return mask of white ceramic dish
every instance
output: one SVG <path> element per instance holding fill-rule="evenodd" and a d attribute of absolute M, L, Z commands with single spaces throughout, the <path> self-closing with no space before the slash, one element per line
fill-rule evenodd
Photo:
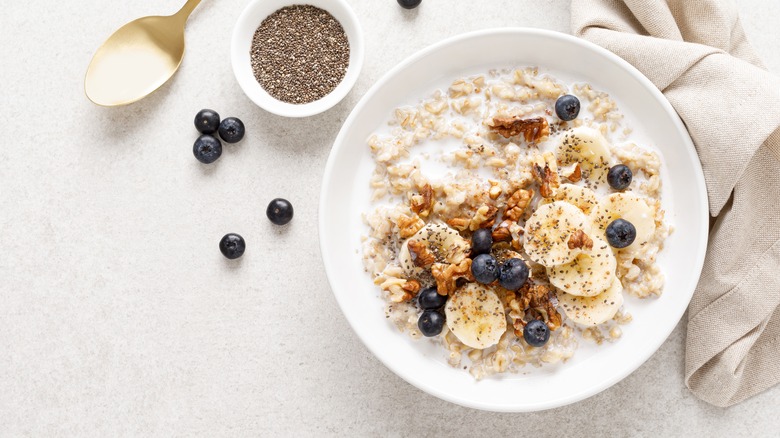
<path fill-rule="evenodd" d="M 364 54 L 364 45 L 362 32 L 358 19 L 345 0 L 308 0 L 302 1 L 280 0 L 253 0 L 246 7 L 240 16 L 233 31 L 231 47 L 232 67 L 236 78 L 244 93 L 258 106 L 274 114 L 289 117 L 306 117 L 326 111 L 343 99 L 354 85 L 362 67 Z M 250 51 L 253 36 L 258 27 L 265 18 L 277 10 L 295 4 L 307 4 L 326 10 L 342 25 L 350 43 L 350 56 L 348 69 L 342 81 L 331 93 L 316 101 L 301 105 L 287 103 L 276 99 L 266 92 L 255 79 L 251 66 Z"/>
<path fill-rule="evenodd" d="M 703 174 L 691 140 L 673 108 L 647 78 L 619 57 L 595 45 L 567 35 L 549 31 L 511 28 L 477 32 L 446 40 L 416 54 L 397 66 L 374 85 L 353 110 L 336 139 L 325 170 L 320 201 L 319 228 L 322 256 L 333 292 L 346 318 L 366 346 L 391 370 L 418 388 L 448 401 L 479 409 L 516 412 L 541 410 L 569 404 L 598 393 L 623 379 L 647 360 L 672 332 L 689 303 L 702 267 L 707 242 L 708 210 Z M 663 154 L 665 170 L 663 200 L 668 220 L 675 228 L 658 260 L 667 278 L 664 293 L 659 299 L 640 300 L 627 298 L 626 306 L 635 319 L 624 327 L 624 336 L 617 342 L 594 347 L 583 341 L 572 359 L 565 363 L 538 369 L 531 368 L 527 374 L 508 375 L 476 381 L 468 372 L 447 366 L 445 350 L 429 342 L 412 340 L 386 321 L 378 289 L 363 270 L 360 250 L 360 237 L 365 231 L 360 215 L 370 208 L 368 180 L 374 165 L 365 139 L 384 125 L 397 106 L 414 103 L 456 78 L 490 69 L 520 66 L 538 66 L 565 80 L 591 83 L 596 88 L 608 92 L 626 116 L 626 122 L 648 146 L 657 148 Z"/>

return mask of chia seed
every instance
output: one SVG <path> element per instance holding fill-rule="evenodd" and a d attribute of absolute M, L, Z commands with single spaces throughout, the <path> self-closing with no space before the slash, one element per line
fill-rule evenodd
<path fill-rule="evenodd" d="M 250 51 L 252 68 L 257 82 L 274 98 L 291 104 L 303 104 L 319 100 L 334 90 L 343 79 L 349 65 L 350 46 L 342 25 L 328 11 L 309 5 L 293 5 L 279 9 L 262 21 L 254 35 Z"/>

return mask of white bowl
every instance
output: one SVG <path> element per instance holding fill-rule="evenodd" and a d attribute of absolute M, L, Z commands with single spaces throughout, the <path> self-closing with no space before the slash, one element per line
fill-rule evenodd
<path fill-rule="evenodd" d="M 233 31 L 231 47 L 231 55 L 233 71 L 240 86 L 247 96 L 260 107 L 277 115 L 289 117 L 306 117 L 326 111 L 342 100 L 354 85 L 361 70 L 364 54 L 364 45 L 362 31 L 356 16 L 345 0 L 303 0 L 299 1 L 281 0 L 253 0 L 246 7 L 240 16 Z M 346 73 L 340 84 L 329 94 L 318 100 L 304 104 L 292 104 L 281 101 L 268 94 L 256 80 L 252 71 L 250 50 L 254 33 L 265 18 L 281 8 L 297 4 L 307 4 L 326 10 L 342 25 L 348 39 L 350 47 L 349 65 Z"/>
<path fill-rule="evenodd" d="M 671 105 L 651 82 L 627 62 L 600 47 L 568 35 L 543 30 L 510 28 L 477 32 L 449 39 L 415 54 L 390 71 L 372 87 L 353 110 L 338 135 L 325 168 L 319 207 L 319 235 L 324 266 L 336 300 L 351 326 L 370 351 L 393 372 L 420 389 L 448 401 L 475 408 L 497 411 L 534 411 L 560 406 L 592 396 L 623 379 L 648 359 L 672 332 L 686 309 L 696 285 L 703 264 L 708 232 L 708 206 L 702 170 L 688 133 Z M 379 291 L 363 269 L 360 237 L 367 232 L 360 215 L 370 209 L 369 178 L 375 167 L 366 139 L 386 123 L 397 106 L 413 104 L 455 79 L 495 68 L 537 66 L 568 82 L 587 82 L 613 96 L 640 144 L 659 150 L 663 156 L 663 206 L 674 229 L 657 260 L 667 280 L 662 297 L 643 300 L 626 297 L 626 309 L 634 316 L 632 323 L 622 326 L 624 336 L 616 342 L 599 345 L 583 340 L 570 361 L 537 369 L 527 365 L 525 374 L 509 374 L 477 381 L 465 370 L 448 366 L 445 349 L 426 340 L 414 341 L 386 321 Z M 672 372 L 682 372 L 670 363 Z"/>

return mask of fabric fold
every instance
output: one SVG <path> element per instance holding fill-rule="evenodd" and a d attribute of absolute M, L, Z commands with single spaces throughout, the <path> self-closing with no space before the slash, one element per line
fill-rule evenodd
<path fill-rule="evenodd" d="M 780 207 L 771 201 L 780 199 L 780 79 L 766 70 L 750 46 L 740 23 L 736 4 L 730 1 L 704 0 L 694 2 L 682 0 L 572 0 L 572 25 L 574 34 L 601 45 L 627 60 L 645 74 L 665 95 L 683 120 L 695 144 L 705 176 L 711 215 L 716 217 L 701 278 L 689 308 L 689 320 L 686 347 L 686 383 L 693 393 L 702 399 L 718 406 L 729 406 L 780 382 L 780 275 L 776 274 L 780 269 Z"/>

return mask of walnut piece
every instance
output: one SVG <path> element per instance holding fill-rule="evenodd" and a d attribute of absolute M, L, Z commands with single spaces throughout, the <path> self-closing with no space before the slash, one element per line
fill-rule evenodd
<path fill-rule="evenodd" d="M 501 242 L 508 242 L 512 240 L 512 235 L 510 229 L 507 227 L 499 227 L 492 231 L 492 239 L 494 243 Z"/>
<path fill-rule="evenodd" d="M 407 280 L 407 281 L 402 287 L 403 290 L 407 292 L 413 296 L 417 294 L 421 288 L 421 284 L 416 280 Z"/>
<path fill-rule="evenodd" d="M 570 182 L 579 182 L 582 178 L 582 171 L 581 167 L 579 163 L 575 163 L 567 168 L 562 169 L 562 175 L 566 177 Z"/>
<path fill-rule="evenodd" d="M 498 211 L 498 210 L 495 206 L 487 204 L 482 204 L 474 214 L 471 219 L 459 218 L 454 218 L 447 221 L 447 224 L 460 231 L 470 230 L 471 232 L 481 228 L 488 228 L 494 226 Z"/>
<path fill-rule="evenodd" d="M 436 257 L 424 243 L 413 239 L 408 241 L 407 245 L 414 265 L 418 267 L 425 268 L 433 265 L 436 261 Z"/>
<path fill-rule="evenodd" d="M 460 231 L 462 231 L 466 230 L 469 226 L 471 221 L 469 219 L 461 218 L 454 218 L 447 221 L 447 224 L 456 229 Z"/>
<path fill-rule="evenodd" d="M 457 279 L 464 278 L 471 282 L 475 281 L 471 271 L 471 266 L 472 260 L 466 257 L 461 263 L 457 264 L 434 263 L 431 269 L 432 274 L 437 284 L 437 292 L 441 295 L 451 295 L 457 287 Z"/>
<path fill-rule="evenodd" d="M 375 284 L 379 285 L 382 290 L 387 291 L 391 302 L 398 303 L 411 300 L 416 294 L 409 291 L 414 289 L 414 283 L 416 283 L 419 291 L 419 283 L 415 280 L 408 280 L 390 275 L 389 277 L 384 275 L 377 277 L 374 281 Z"/>
<path fill-rule="evenodd" d="M 522 216 L 534 195 L 534 191 L 531 189 L 528 190 L 524 189 L 519 189 L 513 193 L 507 201 L 506 210 L 504 214 L 504 218 L 517 222 Z"/>
<path fill-rule="evenodd" d="M 569 249 L 579 249 L 584 248 L 589 250 L 593 248 L 593 241 L 583 230 L 579 229 L 572 233 L 569 238 L 567 243 Z"/>
<path fill-rule="evenodd" d="M 514 117 L 494 117 L 490 126 L 491 129 L 497 132 L 504 137 L 508 138 L 522 134 L 523 138 L 530 143 L 537 143 L 550 135 L 549 123 L 544 117 L 540 117 L 525 119 L 516 116 Z"/>
<path fill-rule="evenodd" d="M 410 217 L 405 215 L 401 214 L 397 220 L 397 224 L 399 228 L 399 236 L 402 238 L 407 238 L 412 236 L 425 226 L 425 222 L 418 216 L 416 214 Z"/>
<path fill-rule="evenodd" d="M 545 198 L 550 198 L 554 196 L 556 190 L 553 190 L 559 186 L 559 181 L 557 173 L 549 165 L 545 164 L 544 167 L 536 163 L 532 166 L 532 173 L 535 179 L 540 185 L 540 195 Z"/>
<path fill-rule="evenodd" d="M 469 228 L 472 231 L 482 228 L 488 228 L 493 226 L 495 222 L 498 210 L 495 206 L 486 204 L 479 207 L 470 221 Z"/>
<path fill-rule="evenodd" d="M 411 210 L 422 217 L 427 217 L 431 213 L 434 202 L 434 193 L 430 184 L 425 184 L 418 195 L 411 196 L 410 205 Z"/>
<path fill-rule="evenodd" d="M 490 181 L 491 186 L 488 192 L 490 199 L 495 200 L 499 197 L 502 192 L 502 188 L 501 187 L 497 181 Z"/>
<path fill-rule="evenodd" d="M 551 152 L 545 152 L 544 154 L 534 156 L 532 162 L 532 173 L 534 180 L 540 184 L 540 194 L 545 198 L 549 198 L 555 195 L 555 191 L 560 185 L 560 179 L 558 174 L 557 161 L 555 155 Z"/>
<path fill-rule="evenodd" d="M 562 325 L 562 317 L 557 311 L 550 298 L 552 288 L 544 284 L 533 284 L 527 283 L 516 293 L 520 298 L 515 298 L 514 302 L 510 303 L 510 308 L 520 315 L 530 313 L 531 317 L 535 319 L 543 319 L 549 328 L 554 331 Z M 523 318 L 518 318 L 513 321 L 515 334 L 521 338 L 523 329 L 526 323 Z"/>

